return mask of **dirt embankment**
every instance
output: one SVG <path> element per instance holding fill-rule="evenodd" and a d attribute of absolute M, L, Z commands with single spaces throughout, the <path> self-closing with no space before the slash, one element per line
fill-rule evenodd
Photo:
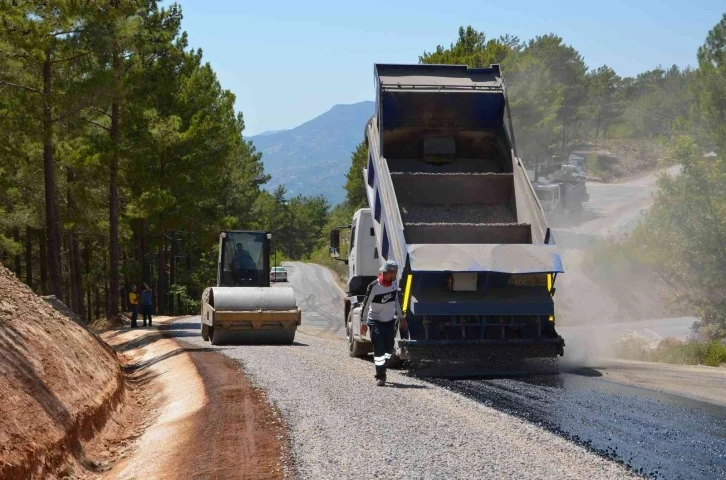
<path fill-rule="evenodd" d="M 176 478 L 283 479 L 293 474 L 286 427 L 278 411 L 268 401 L 264 392 L 254 387 L 238 363 L 212 350 L 190 347 L 175 336 L 198 335 L 198 325 L 172 335 L 172 318 L 155 318 L 155 328 L 110 328 L 98 337 L 68 316 L 67 308 L 57 300 L 40 298 L 0 264 L 0 479 L 65 479 Z"/>
<path fill-rule="evenodd" d="M 99 339 L 36 295 L 0 264 L 0 478 L 51 478 L 68 462 L 86 464 L 82 444 L 102 428 L 124 395 L 124 380 L 114 352 Z"/>

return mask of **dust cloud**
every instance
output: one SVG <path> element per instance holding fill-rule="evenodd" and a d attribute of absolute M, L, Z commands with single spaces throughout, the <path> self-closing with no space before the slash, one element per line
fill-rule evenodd
<path fill-rule="evenodd" d="M 687 312 L 678 312 L 669 300 L 673 296 L 668 286 L 650 272 L 604 276 L 586 268 L 583 261 L 601 232 L 597 231 L 584 235 L 581 231 L 587 231 L 587 218 L 580 223 L 572 216 L 564 229 L 557 221 L 549 221 L 561 250 L 565 273 L 558 276 L 556 281 L 555 308 L 558 332 L 566 340 L 565 354 L 559 363 L 565 367 L 593 367 L 602 359 L 615 357 L 614 345 L 624 334 L 645 335 L 651 334 L 657 339 L 666 335 L 653 334 L 653 330 L 662 330 L 656 319 L 667 319 Z M 597 263 L 606 264 L 611 260 L 606 258 L 598 258 Z M 617 222 L 618 218 L 611 218 L 612 222 Z"/>

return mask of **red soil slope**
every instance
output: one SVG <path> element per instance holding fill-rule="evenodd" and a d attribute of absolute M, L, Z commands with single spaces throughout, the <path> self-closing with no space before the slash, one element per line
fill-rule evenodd
<path fill-rule="evenodd" d="M 114 352 L 99 339 L 36 295 L 0 264 L 0 478 L 53 478 L 72 456 L 77 462 L 85 463 L 80 442 L 89 438 L 104 424 L 123 395 L 124 389 L 123 378 Z"/>

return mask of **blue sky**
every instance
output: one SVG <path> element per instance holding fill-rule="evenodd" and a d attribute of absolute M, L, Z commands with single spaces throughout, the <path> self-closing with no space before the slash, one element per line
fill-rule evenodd
<path fill-rule="evenodd" d="M 273 0 L 252 2 L 237 0 L 179 0 L 184 12 L 183 28 L 188 32 L 190 46 L 203 49 L 205 59 L 213 65 L 223 86 L 237 95 L 237 108 L 245 114 L 246 136 L 269 130 L 293 127 L 322 113 L 334 105 L 373 99 L 373 64 L 377 62 L 415 63 L 423 51 L 433 51 L 438 44 L 448 45 L 456 39 L 459 26 L 471 25 L 491 38 L 507 33 L 528 39 L 541 34 L 556 33 L 580 52 L 590 68 L 607 64 L 622 76 L 633 75 L 660 65 L 696 65 L 695 52 L 726 10 L 723 0 L 678 1 L 674 0 L 611 0 L 603 2 L 526 0 L 497 2 L 467 0 L 451 1 L 417 0 L 345 2 L 325 0 Z"/>

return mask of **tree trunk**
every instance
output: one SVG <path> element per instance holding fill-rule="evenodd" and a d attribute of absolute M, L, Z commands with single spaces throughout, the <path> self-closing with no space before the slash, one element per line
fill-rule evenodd
<path fill-rule="evenodd" d="M 174 286 L 176 279 L 176 242 L 175 233 L 173 230 L 171 233 L 170 264 L 170 281 L 169 279 L 170 288 Z M 171 315 L 175 314 L 174 308 L 175 304 L 174 299 L 174 295 L 169 295 L 169 310 Z"/>
<path fill-rule="evenodd" d="M 166 236 L 165 231 L 162 230 L 161 235 L 161 242 L 159 248 L 158 280 L 158 297 L 159 313 L 164 315 L 167 311 L 166 296 L 167 291 L 166 274 Z"/>
<path fill-rule="evenodd" d="M 139 222 L 139 234 L 137 247 L 139 260 L 141 269 L 141 277 L 144 282 L 150 283 L 150 273 L 147 267 L 146 250 L 146 243 L 145 238 L 146 234 L 145 221 L 146 220 L 142 219 Z"/>
<path fill-rule="evenodd" d="M 108 259 L 109 255 L 106 249 L 104 237 L 102 236 L 100 239 L 100 245 L 103 252 L 103 264 L 104 292 L 104 313 L 106 317 L 109 317 L 109 307 L 110 301 L 109 299 L 110 295 L 108 277 Z M 116 304 L 118 304 L 118 292 L 115 293 L 116 300 Z"/>
<path fill-rule="evenodd" d="M 70 278 L 71 286 L 72 303 L 75 312 L 82 318 L 85 310 L 84 304 L 83 277 L 81 266 L 80 249 L 78 245 L 77 235 L 74 227 L 69 233 L 68 244 L 69 265 L 71 274 Z M 67 168 L 67 197 L 68 213 L 71 218 L 75 218 L 78 214 L 73 193 L 74 193 L 75 174 L 72 168 Z"/>
<path fill-rule="evenodd" d="M 71 254 L 72 250 L 72 243 L 71 232 L 68 232 L 64 237 L 63 245 L 67 254 L 69 277 L 68 281 L 63 283 L 65 290 L 66 305 L 75 313 L 78 313 L 76 302 L 77 299 L 75 289 L 75 272 Z"/>
<path fill-rule="evenodd" d="M 101 310 L 100 309 L 101 305 L 100 296 L 100 288 L 96 285 L 95 292 L 95 317 L 96 319 L 100 318 L 101 314 Z"/>
<path fill-rule="evenodd" d="M 109 213 L 110 229 L 109 233 L 110 249 L 110 281 L 109 316 L 113 318 L 118 316 L 119 266 L 118 210 L 118 175 L 119 161 L 118 157 L 119 143 L 119 116 L 118 77 L 119 60 L 118 54 L 114 51 L 113 60 L 113 92 L 110 135 L 113 144 L 110 162 L 109 205 Z"/>
<path fill-rule="evenodd" d="M 15 273 L 18 279 L 22 281 L 22 261 L 21 263 L 22 258 L 20 252 L 14 256 L 14 265 Z M 20 245 L 20 230 L 17 226 L 13 230 L 13 238 L 16 243 Z"/>
<path fill-rule="evenodd" d="M 71 232 L 71 252 L 75 275 L 75 289 L 77 312 L 82 319 L 85 312 L 84 299 L 84 289 L 83 274 L 81 268 L 81 255 L 77 237 L 75 232 Z"/>
<path fill-rule="evenodd" d="M 124 293 L 120 297 L 120 305 L 122 311 L 130 311 L 130 306 L 128 296 L 130 289 L 131 282 L 129 280 L 128 275 L 124 275 L 123 279 L 120 279 L 120 291 Z M 126 264 L 127 259 L 124 251 L 121 255 L 121 264 Z"/>
<path fill-rule="evenodd" d="M 146 282 L 150 284 L 152 275 L 152 269 L 148 262 L 147 255 L 147 243 L 146 239 L 147 233 L 146 222 L 144 218 L 141 221 L 140 234 L 141 232 L 140 241 L 141 258 L 142 266 L 142 277 Z"/>
<path fill-rule="evenodd" d="M 43 148 L 44 170 L 45 202 L 47 240 L 47 261 L 51 284 L 51 293 L 62 300 L 61 255 L 61 238 L 58 214 L 55 197 L 54 146 L 51 89 L 52 67 L 50 50 L 46 50 L 43 66 L 44 116 L 43 127 Z"/>
<path fill-rule="evenodd" d="M 158 223 L 161 234 L 159 248 L 158 263 L 158 305 L 159 313 L 163 314 L 167 312 L 167 278 L 166 274 L 167 248 L 167 243 L 166 232 L 164 228 L 164 219 L 162 214 L 159 219 Z M 166 158 L 163 152 L 160 158 L 159 187 L 163 190 L 165 183 L 165 174 Z"/>
<path fill-rule="evenodd" d="M 88 288 L 86 294 L 87 297 L 86 302 L 86 319 L 87 323 L 90 323 L 92 319 L 91 308 L 91 295 L 90 268 L 90 260 L 91 254 L 89 242 L 87 239 L 84 242 L 84 249 L 83 254 L 84 258 L 85 270 L 86 281 L 88 284 Z"/>
<path fill-rule="evenodd" d="M 32 235 L 33 231 L 30 227 L 26 227 L 25 240 L 25 250 L 26 284 L 32 289 L 33 287 L 33 282 L 32 259 Z"/>
<path fill-rule="evenodd" d="M 39 293 L 42 295 L 47 295 L 48 291 L 47 270 L 47 260 L 46 237 L 47 230 L 40 229 L 42 230 L 38 230 L 39 246 L 39 253 L 40 275 L 40 282 Z"/>

